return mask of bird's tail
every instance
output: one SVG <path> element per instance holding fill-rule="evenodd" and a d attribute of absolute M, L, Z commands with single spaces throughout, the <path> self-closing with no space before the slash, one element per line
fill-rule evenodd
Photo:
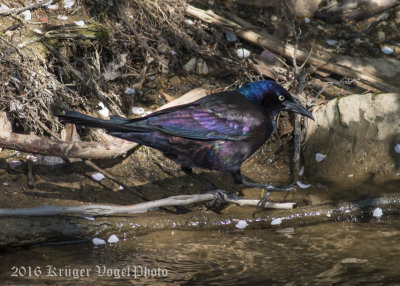
<path fill-rule="evenodd" d="M 125 131 L 129 128 L 123 126 L 122 124 L 128 122 L 126 121 L 130 120 L 125 118 L 116 116 L 112 116 L 110 120 L 105 120 L 96 118 L 86 115 L 80 113 L 75 111 L 69 111 L 64 115 L 56 115 L 64 122 L 69 123 L 73 123 L 79 125 L 90 127 L 101 128 L 105 129 L 110 132 L 117 131 Z"/>

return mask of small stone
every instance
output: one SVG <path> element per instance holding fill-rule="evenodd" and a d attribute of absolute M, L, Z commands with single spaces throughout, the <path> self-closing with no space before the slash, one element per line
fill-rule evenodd
<path fill-rule="evenodd" d="M 278 18 L 276 15 L 272 15 L 271 17 L 271 21 L 275 22 L 276 20 L 277 22 Z"/>
<path fill-rule="evenodd" d="M 310 21 L 310 18 L 306 17 L 305 16 L 304 21 L 306 24 L 310 23 L 311 19 Z"/>
<path fill-rule="evenodd" d="M 337 41 L 335 40 L 329 39 L 325 41 L 327 42 L 326 43 L 331 46 L 335 45 L 336 43 L 337 45 Z"/>
<path fill-rule="evenodd" d="M 250 53 L 250 51 L 246 49 L 242 48 L 238 48 L 236 52 L 237 52 L 237 56 L 242 59 L 249 57 Z"/>
<path fill-rule="evenodd" d="M 96 174 L 92 174 L 92 178 L 97 181 L 100 181 L 104 179 L 106 177 L 101 173 L 94 173 Z"/>
<path fill-rule="evenodd" d="M 400 144 L 396 144 L 398 145 L 395 145 L 394 150 L 397 152 L 395 153 L 400 153 Z"/>
<path fill-rule="evenodd" d="M 92 243 L 95 245 L 104 245 L 105 243 L 105 241 L 103 239 L 95 237 L 95 238 L 92 239 Z"/>
<path fill-rule="evenodd" d="M 194 71 L 196 67 L 196 65 L 197 59 L 194 57 L 190 59 L 183 67 L 184 70 L 189 73 Z"/>
<path fill-rule="evenodd" d="M 30 11 L 31 10 L 27 10 L 21 13 L 24 17 L 25 22 L 26 21 L 30 21 L 32 19 L 32 15 Z"/>
<path fill-rule="evenodd" d="M 248 223 L 244 220 L 240 220 L 235 226 L 236 228 L 241 229 L 245 229 L 248 225 Z"/>
<path fill-rule="evenodd" d="M 275 220 L 274 218 L 271 222 L 271 225 L 280 225 L 282 223 L 282 219 L 280 218 L 276 218 Z"/>
<path fill-rule="evenodd" d="M 233 33 L 229 31 L 225 31 L 224 29 L 224 31 L 227 41 L 231 42 L 235 42 L 237 40 L 237 36 Z"/>
<path fill-rule="evenodd" d="M 323 160 L 328 156 L 320 153 L 316 153 L 315 156 L 315 158 L 318 163 L 323 161 Z"/>
<path fill-rule="evenodd" d="M 379 31 L 377 36 L 378 38 L 378 42 L 381 43 L 385 41 L 386 37 L 385 38 L 385 33 L 383 31 Z"/>
<path fill-rule="evenodd" d="M 70 8 L 74 5 L 75 1 L 71 0 L 64 0 L 64 8 L 68 9 L 69 8 Z"/>
<path fill-rule="evenodd" d="M 135 90 L 134 88 L 127 87 L 125 91 L 123 92 L 126 94 L 130 95 L 134 95 L 136 91 Z"/>
<path fill-rule="evenodd" d="M 9 162 L 8 163 L 10 167 L 11 168 L 15 168 L 23 163 L 19 160 L 13 160 Z"/>
<path fill-rule="evenodd" d="M 393 49 L 387 46 L 385 46 L 381 48 L 381 50 L 385 55 L 389 55 L 393 54 L 394 50 L 393 52 Z"/>
<path fill-rule="evenodd" d="M 105 106 L 103 102 L 99 102 L 98 106 L 102 109 L 99 110 L 100 115 L 102 115 L 104 117 L 108 117 L 109 115 L 109 111 L 107 107 Z"/>
<path fill-rule="evenodd" d="M 111 244 L 113 243 L 117 243 L 119 240 L 119 239 L 116 235 L 112 234 L 114 235 L 111 235 L 107 241 L 107 242 Z"/>
<path fill-rule="evenodd" d="M 177 76 L 175 76 L 169 79 L 169 84 L 170 82 L 171 86 L 177 86 L 181 84 L 181 79 Z"/>
<path fill-rule="evenodd" d="M 81 20 L 73 22 L 78 26 L 84 26 L 85 24 L 83 20 Z"/>
<path fill-rule="evenodd" d="M 382 217 L 383 213 L 382 209 L 380 208 L 375 208 L 373 212 L 373 217 L 378 218 Z"/>
<path fill-rule="evenodd" d="M 208 74 L 208 68 L 206 63 L 203 59 L 199 59 L 197 62 L 196 69 L 196 74 L 200 75 L 204 75 Z"/>
<path fill-rule="evenodd" d="M 144 109 L 140 107 L 132 107 L 132 113 L 136 115 L 141 115 L 145 113 Z"/>

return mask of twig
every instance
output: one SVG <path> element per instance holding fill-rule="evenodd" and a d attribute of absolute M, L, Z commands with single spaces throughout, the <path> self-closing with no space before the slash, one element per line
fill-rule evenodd
<path fill-rule="evenodd" d="M 28 10 L 32 10 L 43 7 L 53 2 L 53 0 L 52 0 L 45 2 L 41 2 L 28 6 L 20 8 L 14 8 L 0 11 L 0 16 L 7 16 L 13 14 L 19 14 L 23 12 Z M 59 1 L 55 0 L 54 3 L 58 2 Z"/>
<path fill-rule="evenodd" d="M 106 205 L 97 204 L 66 207 L 54 206 L 44 206 L 33 208 L 5 209 L 0 209 L 0 216 L 40 216 L 63 215 L 76 215 L 99 216 L 107 216 L 121 214 L 144 213 L 151 209 L 169 206 L 176 206 L 192 204 L 206 201 L 215 200 L 215 195 L 211 193 L 206 194 L 185 195 L 173 196 L 162 199 L 137 204 L 124 206 Z M 237 198 L 234 196 L 225 195 L 225 200 L 231 203 L 234 203 L 243 206 L 247 205 L 254 206 L 260 201 L 256 200 L 249 200 Z M 277 209 L 292 209 L 295 203 L 277 203 L 267 202 L 264 208 Z"/>
<path fill-rule="evenodd" d="M 288 58 L 292 58 L 294 51 L 294 46 L 289 44 L 282 45 L 279 41 L 272 36 L 262 31 L 243 20 L 241 20 L 241 24 L 236 23 L 220 16 L 211 11 L 204 11 L 188 4 L 186 11 L 187 13 L 206 22 L 217 25 L 226 30 L 232 31 L 238 36 L 248 41 L 258 45 L 273 52 L 277 53 Z M 309 63 L 321 69 L 344 76 L 351 78 L 359 78 L 363 82 L 378 89 L 388 92 L 400 92 L 400 88 L 386 83 L 385 81 L 377 77 L 364 72 L 360 72 L 350 67 L 346 67 L 327 61 L 309 53 L 308 51 L 298 49 L 296 55 L 297 60 L 303 62 L 308 58 Z"/>

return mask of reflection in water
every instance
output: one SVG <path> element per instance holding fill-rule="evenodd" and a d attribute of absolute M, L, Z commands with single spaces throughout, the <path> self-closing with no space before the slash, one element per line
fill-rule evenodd
<path fill-rule="evenodd" d="M 0 255 L 0 281 L 11 284 L 56 283 L 62 285 L 97 283 L 101 281 L 109 285 L 144 284 L 186 284 L 194 285 L 215 284 L 255 285 L 284 284 L 288 285 L 307 284 L 315 285 L 350 284 L 397 285 L 400 281 L 400 217 L 392 217 L 385 220 L 362 223 L 340 222 L 293 228 L 281 228 L 250 230 L 236 230 L 229 232 L 183 231 L 168 231 L 156 232 L 137 237 L 128 237 L 116 244 L 95 246 L 90 242 L 77 244 L 43 246 Z"/>

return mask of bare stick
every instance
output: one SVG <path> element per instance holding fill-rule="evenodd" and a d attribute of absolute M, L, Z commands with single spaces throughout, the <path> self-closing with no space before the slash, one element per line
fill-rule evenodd
<path fill-rule="evenodd" d="M 239 24 L 237 23 L 222 17 L 209 10 L 208 11 L 202 10 L 190 5 L 188 5 L 185 12 L 208 23 L 214 24 L 232 32 L 244 39 L 288 58 L 292 58 L 294 51 L 294 46 L 289 44 L 282 45 L 277 39 L 254 26 L 242 19 Z M 345 67 L 328 61 L 311 54 L 310 56 L 308 51 L 298 49 L 296 53 L 296 60 L 303 62 L 309 57 L 309 62 L 318 68 L 324 70 L 347 77 L 354 78 L 358 78 L 363 82 L 378 89 L 388 92 L 400 92 L 400 88 L 392 85 L 388 84 L 383 80 L 370 74 L 364 72 L 360 72 L 350 67 Z"/>
<path fill-rule="evenodd" d="M 0 11 L 0 16 L 7 16 L 13 14 L 19 14 L 25 11 L 29 10 L 33 10 L 38 8 L 43 7 L 53 2 L 53 0 L 52 0 L 45 2 L 41 2 L 28 6 L 20 8 L 14 8 Z M 58 2 L 59 1 L 54 1 L 54 3 Z"/>
<path fill-rule="evenodd" d="M 76 215 L 99 216 L 106 216 L 120 214 L 143 213 L 147 212 L 149 209 L 170 206 L 186 205 L 213 200 L 215 199 L 215 195 L 211 193 L 205 194 L 185 195 L 173 196 L 158 200 L 131 205 L 124 206 L 106 205 L 102 205 L 98 204 L 66 207 L 54 206 L 43 206 L 35 208 L 2 209 L 0 209 L 0 216 L 40 216 L 63 215 Z M 235 203 L 242 206 L 246 205 L 255 206 L 260 201 L 256 200 L 248 200 L 236 198 L 225 195 L 225 200 L 231 203 Z M 295 203 L 275 203 L 267 202 L 264 208 L 281 209 L 292 209 Z"/>

